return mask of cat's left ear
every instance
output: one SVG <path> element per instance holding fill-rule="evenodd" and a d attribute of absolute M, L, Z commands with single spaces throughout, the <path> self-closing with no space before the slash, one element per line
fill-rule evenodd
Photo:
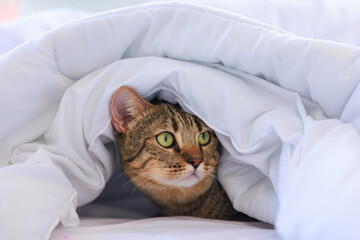
<path fill-rule="evenodd" d="M 129 122 L 135 119 L 142 114 L 146 110 L 152 106 L 151 104 L 144 99 L 132 88 L 127 86 L 122 86 L 124 87 L 119 88 L 114 95 L 112 102 L 111 108 L 112 112 L 112 122 L 116 130 L 123 133 L 127 131 L 127 127 Z"/>

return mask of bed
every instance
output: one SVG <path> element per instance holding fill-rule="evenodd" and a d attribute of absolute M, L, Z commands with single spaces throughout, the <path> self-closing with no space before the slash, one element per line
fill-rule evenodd
<path fill-rule="evenodd" d="M 0 153 L 0 239 L 185 239 L 359 239 L 360 206 L 360 167 L 359 102 L 360 60 L 359 39 L 344 26 L 355 28 L 360 21 L 355 8 L 357 2 L 347 1 L 347 6 L 337 2 L 297 1 L 292 5 L 286 1 L 257 2 L 241 1 L 231 7 L 234 12 L 223 10 L 231 6 L 208 0 L 208 6 L 175 2 L 158 2 L 110 11 L 79 19 L 51 30 L 6 52 L 0 59 Z M 262 221 L 255 223 L 246 223 L 199 219 L 187 217 L 152 217 L 158 210 L 123 178 L 115 148 L 109 106 L 115 89 L 125 85 L 133 87 L 148 100 L 156 97 L 181 105 L 184 110 L 198 116 L 215 131 L 223 146 L 219 178 L 236 209 Z M 296 14 L 301 15 L 308 12 L 309 26 L 304 28 Z M 343 24 L 333 35 L 331 20 Z M 342 10 L 349 11 L 345 18 L 333 12 Z"/>

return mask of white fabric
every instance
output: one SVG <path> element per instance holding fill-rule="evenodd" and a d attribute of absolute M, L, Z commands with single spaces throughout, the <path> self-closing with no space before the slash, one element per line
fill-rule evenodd
<path fill-rule="evenodd" d="M 87 12 L 79 10 L 73 9 L 59 9 L 55 10 L 50 10 L 37 13 L 22 17 L 14 21 L 7 22 L 0 24 L 0 56 L 4 54 L 16 46 L 41 34 L 44 32 L 71 21 L 75 19 L 89 15 Z"/>
<path fill-rule="evenodd" d="M 128 85 L 134 87 L 141 95 L 150 99 L 157 94 L 168 101 L 179 102 L 185 110 L 197 115 L 216 131 L 224 147 L 220 169 L 220 179 L 237 209 L 269 223 L 274 223 L 278 234 L 285 239 L 358 239 L 360 235 L 357 225 L 360 220 L 360 210 L 358 203 L 360 199 L 359 124 L 358 104 L 359 98 L 357 87 L 360 77 L 359 48 L 329 42 L 304 39 L 249 19 L 209 8 L 178 3 L 147 5 L 104 13 L 59 28 L 17 48 L 0 59 L 0 79 L 4 79 L 0 88 L 0 130 L 1 174 L 0 201 L 0 239 L 47 239 L 58 221 L 67 227 L 78 223 L 75 207 L 90 202 L 100 194 L 114 167 L 113 140 L 109 107 L 112 95 L 119 86 Z"/>
<path fill-rule="evenodd" d="M 360 2 L 357 0 L 220 0 L 181 0 L 185 2 L 203 4 L 237 13 L 256 20 L 267 23 L 302 37 L 317 39 L 322 39 L 360 46 L 360 36 L 354 30 L 360 26 L 360 14 L 359 16 Z M 152 0 L 154 2 L 160 2 L 161 0 Z M 175 1 L 177 0 L 163 0 L 161 1 Z"/>
<path fill-rule="evenodd" d="M 82 240 L 118 240 L 120 235 L 122 239 L 134 240 L 143 239 L 151 240 L 182 239 L 194 240 L 201 239 L 232 239 L 251 240 L 255 239 L 270 240 L 274 240 L 278 239 L 277 235 L 272 229 L 268 229 L 265 223 L 253 223 L 231 222 L 210 220 L 185 217 L 169 217 L 167 218 L 160 218 L 136 220 L 131 219 L 82 219 L 80 227 L 74 228 L 68 228 L 60 227 L 55 230 L 51 238 L 53 240 L 65 239 Z"/>

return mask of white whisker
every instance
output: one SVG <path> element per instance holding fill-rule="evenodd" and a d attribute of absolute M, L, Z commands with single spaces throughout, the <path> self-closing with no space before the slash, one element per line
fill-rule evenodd
<path fill-rule="evenodd" d="M 129 180 L 122 186 L 121 190 L 125 188 L 130 182 L 134 182 L 136 179 L 146 176 L 148 176 L 149 173 L 147 172 L 142 172 L 142 173 L 135 177 L 133 177 Z M 150 172 L 152 173 L 166 173 L 165 171 L 157 170 L 155 171 Z M 132 184 L 136 185 L 135 183 Z"/>

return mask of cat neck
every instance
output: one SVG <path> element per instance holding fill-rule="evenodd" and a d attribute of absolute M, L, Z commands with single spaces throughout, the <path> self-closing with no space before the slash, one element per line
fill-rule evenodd
<path fill-rule="evenodd" d="M 150 190 L 149 195 L 145 190 L 144 193 L 147 194 L 161 209 L 161 211 L 164 216 L 188 216 L 217 219 L 243 221 L 257 221 L 257 220 L 235 210 L 225 191 L 217 180 L 212 181 L 208 180 L 209 184 L 201 184 L 188 188 L 181 188 L 169 187 L 156 190 Z"/>
<path fill-rule="evenodd" d="M 176 216 L 180 215 L 218 219 L 232 219 L 236 218 L 238 212 L 232 208 L 232 204 L 228 198 L 224 190 L 218 182 L 215 180 L 209 183 L 211 183 L 207 188 L 201 187 L 200 190 L 196 184 L 193 188 L 177 189 L 165 189 L 158 193 L 152 200 L 160 206 L 163 215 L 168 216 Z"/>

